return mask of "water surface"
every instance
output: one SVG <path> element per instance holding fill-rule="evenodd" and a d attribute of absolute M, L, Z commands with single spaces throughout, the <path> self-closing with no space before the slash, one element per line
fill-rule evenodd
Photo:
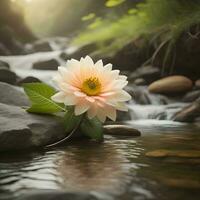
<path fill-rule="evenodd" d="M 168 121 L 148 120 L 141 120 L 129 123 L 133 126 L 139 129 L 143 132 L 141 137 L 116 137 L 106 136 L 104 143 L 95 143 L 91 141 L 83 141 L 71 142 L 60 148 L 51 149 L 47 151 L 33 152 L 1 153 L 0 158 L 0 200 L 12 199 L 34 189 L 47 189 L 73 191 L 83 191 L 94 192 L 104 199 L 133 199 L 139 200 L 143 199 L 190 200 L 200 199 L 200 155 L 196 157 L 187 156 L 183 157 L 178 154 L 174 156 L 156 158 L 146 156 L 146 153 L 157 150 L 165 150 L 173 152 L 200 152 L 200 129 L 198 126 L 178 123 Z"/>

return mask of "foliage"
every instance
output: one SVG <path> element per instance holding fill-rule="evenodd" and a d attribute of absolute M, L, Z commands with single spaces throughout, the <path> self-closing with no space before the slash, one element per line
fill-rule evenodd
<path fill-rule="evenodd" d="M 81 129 L 84 134 L 90 138 L 92 138 L 98 140 L 102 140 L 103 138 L 103 131 L 101 123 L 95 118 L 94 118 L 90 120 L 87 118 L 86 118 L 82 121 L 85 122 L 81 124 Z"/>
<path fill-rule="evenodd" d="M 37 113 L 46 113 L 50 114 L 51 113 L 55 113 L 60 111 L 64 111 L 64 107 L 63 106 L 58 104 L 51 100 L 51 96 L 55 94 L 56 93 L 55 89 L 43 83 L 28 83 L 23 85 L 25 91 L 29 98 L 32 103 L 32 106 L 27 110 L 28 112 Z"/>
<path fill-rule="evenodd" d="M 75 116 L 73 107 L 69 107 L 65 108 L 65 106 L 61 104 L 58 104 L 51 100 L 51 97 L 56 93 L 55 89 L 43 83 L 27 83 L 23 85 L 25 93 L 26 93 L 30 100 L 32 104 L 30 108 L 27 109 L 27 113 L 28 112 L 39 114 L 51 114 L 61 112 L 65 112 L 64 116 L 63 118 L 65 131 L 68 133 L 73 133 L 73 131 L 77 129 L 80 125 L 80 128 L 83 134 L 92 139 L 98 140 L 102 140 L 103 136 L 103 131 L 101 122 L 95 118 L 96 119 L 89 119 L 85 116 L 83 115 Z"/>
<path fill-rule="evenodd" d="M 149 37 L 149 40 L 153 38 L 160 37 L 162 41 L 169 41 L 172 43 L 177 39 L 182 32 L 186 30 L 193 25 L 200 23 L 200 1 L 196 0 L 189 1 L 185 0 L 147 0 L 143 3 L 139 3 L 134 7 L 127 10 L 127 13 L 115 20 L 107 18 L 100 19 L 101 23 L 98 22 L 98 26 L 93 26 L 89 25 L 87 29 L 78 35 L 73 42 L 73 44 L 78 44 L 97 43 L 102 49 L 102 53 L 110 53 L 111 54 L 122 47 L 129 42 L 141 36 L 145 36 Z M 97 22 L 95 17 L 92 23 Z"/>

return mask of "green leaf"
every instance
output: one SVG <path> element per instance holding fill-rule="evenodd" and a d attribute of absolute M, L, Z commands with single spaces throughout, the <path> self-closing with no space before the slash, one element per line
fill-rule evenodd
<path fill-rule="evenodd" d="M 83 133 L 84 134 L 92 139 L 101 140 L 103 139 L 103 130 L 101 122 L 97 119 L 96 118 L 90 119 L 86 118 L 86 120 L 85 118 L 81 124 L 81 130 Z"/>
<path fill-rule="evenodd" d="M 106 7 L 114 7 L 119 5 L 125 2 L 125 0 L 107 0 L 106 5 L 105 3 Z"/>
<path fill-rule="evenodd" d="M 82 19 L 81 17 L 82 21 L 87 21 L 92 19 L 96 16 L 95 13 L 91 13 L 87 15 L 82 17 Z"/>
<path fill-rule="evenodd" d="M 66 113 L 64 117 L 64 124 L 65 130 L 66 132 L 70 132 L 74 130 L 72 129 L 75 129 L 80 123 L 82 119 L 82 115 L 76 116 L 75 117 L 73 109 L 69 109 Z"/>
<path fill-rule="evenodd" d="M 24 90 L 27 95 L 32 103 L 32 106 L 27 110 L 28 112 L 37 113 L 44 113 L 48 114 L 57 112 L 61 111 L 65 111 L 64 107 L 62 104 L 58 104 L 51 100 L 51 97 L 56 93 L 55 89 L 43 83 L 26 83 L 28 84 L 23 84 Z"/>

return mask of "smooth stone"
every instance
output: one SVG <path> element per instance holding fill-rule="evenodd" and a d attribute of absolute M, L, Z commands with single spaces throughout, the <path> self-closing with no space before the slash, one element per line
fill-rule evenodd
<path fill-rule="evenodd" d="M 17 85 L 21 86 L 22 84 L 27 83 L 41 82 L 43 82 L 41 80 L 37 78 L 32 76 L 27 76 L 29 77 L 26 77 L 22 79 L 21 78 L 18 82 L 17 80 Z"/>
<path fill-rule="evenodd" d="M 39 41 L 41 40 L 37 41 L 34 43 L 33 42 L 33 47 L 32 47 L 35 53 L 36 52 L 45 52 L 52 51 L 52 49 L 48 41 Z"/>
<path fill-rule="evenodd" d="M 0 81 L 3 82 L 11 84 L 15 84 L 17 79 L 17 75 L 13 72 L 8 69 L 9 68 L 2 66 L 4 67 L 0 67 Z"/>
<path fill-rule="evenodd" d="M 200 89 L 200 79 L 198 79 L 197 81 L 196 79 L 195 86 L 196 88 Z"/>
<path fill-rule="evenodd" d="M 163 149 L 159 149 L 157 150 L 151 151 L 146 153 L 145 155 L 148 157 L 160 158 L 171 157 L 189 158 L 200 158 L 200 151 L 196 150 L 171 150 Z"/>
<path fill-rule="evenodd" d="M 33 191 L 26 194 L 21 197 L 16 198 L 16 200 L 39 200 L 43 199 L 48 200 L 98 200 L 98 198 L 92 194 L 84 192 L 69 192 L 53 190 L 38 190 L 34 191 Z"/>
<path fill-rule="evenodd" d="M 11 85 L 6 83 L 0 82 L 0 103 L 3 103 L 8 105 L 23 106 L 29 106 L 29 101 L 27 97 L 24 93 L 24 92 L 20 90 L 21 88 L 14 86 Z"/>
<path fill-rule="evenodd" d="M 44 146 L 48 144 L 51 144 L 58 141 L 66 136 L 66 134 L 60 118 L 48 115 L 39 115 L 27 113 L 23 108 L 15 106 L 8 105 L 0 103 L 0 151 L 11 151 L 16 150 L 27 149 Z"/>
<path fill-rule="evenodd" d="M 182 93 L 191 90 L 193 85 L 192 81 L 186 77 L 176 75 L 178 76 L 170 76 L 156 81 L 149 85 L 148 90 L 152 93 L 158 93 L 171 94 Z"/>
<path fill-rule="evenodd" d="M 185 107 L 180 111 L 174 115 L 173 119 L 174 121 L 183 122 L 194 122 L 199 116 L 200 118 L 200 98 L 197 99 L 197 100 L 188 106 Z"/>
<path fill-rule="evenodd" d="M 70 59 L 70 57 L 66 52 L 62 52 L 59 56 L 60 58 L 66 61 L 69 59 Z"/>
<path fill-rule="evenodd" d="M 183 101 L 186 102 L 192 102 L 198 99 L 199 97 L 200 99 L 200 90 L 197 90 L 189 92 L 183 97 Z"/>
<path fill-rule="evenodd" d="M 42 61 L 34 63 L 32 68 L 34 69 L 43 70 L 57 70 L 59 65 L 60 65 L 58 61 L 55 59 L 49 59 L 51 60 L 43 61 Z"/>
<path fill-rule="evenodd" d="M 0 67 L 4 67 L 8 69 L 10 68 L 9 64 L 6 62 L 0 60 Z"/>
<path fill-rule="evenodd" d="M 123 136 L 140 136 L 141 134 L 141 132 L 139 130 L 135 129 L 130 126 L 126 125 L 105 125 L 103 126 L 104 132 L 104 134 L 110 135 Z"/>
<path fill-rule="evenodd" d="M 184 189 L 200 189 L 200 181 L 196 180 L 189 179 L 175 178 L 166 178 L 162 180 L 159 180 L 164 184 L 170 187 Z"/>
<path fill-rule="evenodd" d="M 147 82 L 142 78 L 137 78 L 134 82 L 134 84 L 138 86 L 143 85 L 147 85 Z"/>

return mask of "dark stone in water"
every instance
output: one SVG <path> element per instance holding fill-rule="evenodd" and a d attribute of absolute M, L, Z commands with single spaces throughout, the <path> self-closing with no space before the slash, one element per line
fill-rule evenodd
<path fill-rule="evenodd" d="M 143 85 L 147 85 L 147 82 L 142 78 L 137 78 L 134 82 L 134 84 L 138 86 Z"/>
<path fill-rule="evenodd" d="M 60 119 L 52 116 L 38 115 L 30 114 L 25 111 L 25 109 L 15 106 L 8 105 L 0 103 L 0 151 L 7 151 L 23 149 L 31 148 L 35 147 L 44 146 L 48 144 L 53 143 L 65 137 L 66 135 Z"/>
<path fill-rule="evenodd" d="M 0 82 L 0 103 L 3 103 L 8 105 L 23 106 L 28 106 L 29 104 L 29 103 L 27 96 L 23 93 L 24 92 L 19 90 L 22 88 L 16 87 L 6 83 Z"/>
<path fill-rule="evenodd" d="M 49 59 L 51 60 L 43 61 L 42 61 L 34 63 L 32 68 L 34 69 L 43 70 L 57 70 L 58 66 L 59 66 L 59 62 L 55 59 Z"/>
<path fill-rule="evenodd" d="M 183 101 L 186 102 L 192 102 L 199 98 L 200 98 L 200 90 L 195 90 L 197 91 L 192 91 L 187 93 L 183 98 Z"/>
<path fill-rule="evenodd" d="M 11 71 L 6 67 L 0 67 L 0 81 L 3 82 L 7 83 L 14 84 L 16 83 L 17 77 L 15 73 Z"/>
<path fill-rule="evenodd" d="M 53 143 L 65 137 L 66 134 L 62 125 L 60 118 L 55 117 L 48 115 L 37 115 L 28 113 L 21 107 L 25 106 L 29 106 L 29 102 L 25 94 L 17 87 L 4 83 L 0 83 L 0 144 L 0 151 L 3 151 L 19 149 L 25 149 L 30 148 L 47 145 L 48 144 Z"/>
<path fill-rule="evenodd" d="M 163 149 L 159 149 L 157 150 L 151 151 L 146 153 L 145 155 L 148 157 L 160 158 L 171 157 L 189 158 L 200 158 L 200 151 L 196 150 L 171 150 Z"/>
<path fill-rule="evenodd" d="M 17 83 L 17 85 L 21 86 L 22 84 L 27 83 L 41 82 L 43 82 L 41 80 L 35 77 L 29 76 L 23 79 L 20 79 Z"/>
<path fill-rule="evenodd" d="M 64 60 L 66 61 L 66 60 L 70 59 L 70 57 L 67 53 L 63 52 L 62 52 L 59 57 Z"/>
<path fill-rule="evenodd" d="M 184 189 L 200 189 L 200 181 L 196 180 L 189 179 L 173 178 L 166 178 L 162 180 L 159 180 L 164 184 L 170 187 Z"/>
<path fill-rule="evenodd" d="M 0 60 L 0 67 L 4 67 L 8 69 L 10 68 L 9 64 L 5 62 Z"/>
<path fill-rule="evenodd" d="M 2 56 L 6 56 L 11 55 L 11 52 L 10 51 L 4 44 L 0 43 L 0 55 Z"/>
<path fill-rule="evenodd" d="M 140 136 L 141 134 L 141 132 L 139 130 L 135 129 L 130 126 L 126 125 L 106 125 L 102 128 L 104 128 L 104 133 L 108 135 L 123 136 Z"/>
<path fill-rule="evenodd" d="M 52 49 L 48 41 L 39 41 L 41 40 L 37 41 L 35 43 L 34 42 L 32 47 L 34 52 L 45 52 L 52 51 Z"/>
<path fill-rule="evenodd" d="M 199 116 L 200 118 L 200 98 L 198 98 L 195 102 L 184 108 L 179 112 L 175 114 L 174 118 L 173 116 L 174 121 L 183 122 L 194 122 Z"/>
<path fill-rule="evenodd" d="M 75 193 L 62 191 L 48 190 L 40 190 L 38 191 L 30 192 L 21 197 L 20 197 L 15 200 L 39 200 L 43 199 L 48 200 L 98 200 L 98 198 L 92 194 L 91 194 L 84 192 L 73 192 Z"/>
<path fill-rule="evenodd" d="M 200 79 L 196 80 L 195 84 L 195 88 L 200 89 Z"/>
<path fill-rule="evenodd" d="M 96 48 L 97 48 L 95 43 L 90 43 L 92 44 L 88 44 L 81 46 L 77 48 L 76 49 L 76 50 L 68 54 L 67 57 L 76 59 L 80 59 L 81 57 L 85 57 L 85 56 L 90 54 L 92 52 L 96 50 Z"/>
<path fill-rule="evenodd" d="M 127 121 L 131 120 L 131 116 L 129 112 L 127 112 L 117 111 L 117 117 L 116 121 L 120 122 L 125 121 Z"/>

